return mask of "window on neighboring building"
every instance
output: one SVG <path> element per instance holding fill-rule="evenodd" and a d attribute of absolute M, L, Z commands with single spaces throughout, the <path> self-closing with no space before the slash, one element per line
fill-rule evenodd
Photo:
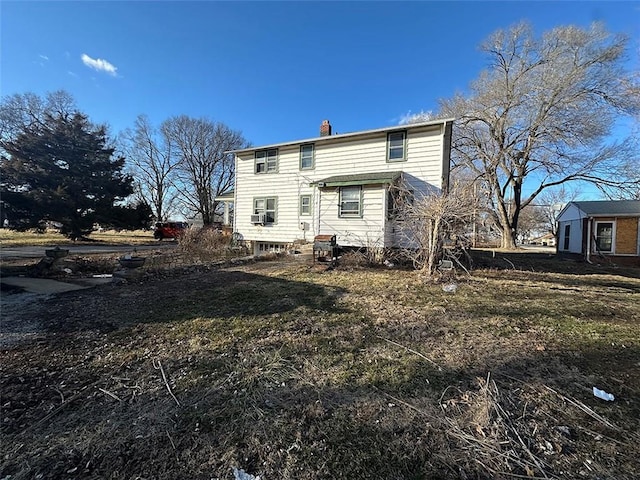
<path fill-rule="evenodd" d="M 306 145 L 301 145 L 300 150 L 300 169 L 302 170 L 313 169 L 315 165 L 314 164 L 314 144 L 308 144 Z"/>
<path fill-rule="evenodd" d="M 613 222 L 596 222 L 596 243 L 597 249 L 601 252 L 612 252 L 613 248 Z"/>
<path fill-rule="evenodd" d="M 340 188 L 339 209 L 339 217 L 359 217 L 362 213 L 362 195 L 361 186 L 349 186 Z"/>
<path fill-rule="evenodd" d="M 311 213 L 311 195 L 301 195 L 300 197 L 299 210 L 300 214 L 303 215 L 310 215 Z"/>
<path fill-rule="evenodd" d="M 570 238 L 570 224 L 566 224 L 564 228 L 564 239 L 563 250 L 569 250 Z"/>
<path fill-rule="evenodd" d="M 395 162 L 402 161 L 406 160 L 406 132 L 393 132 L 388 134 L 387 145 L 387 162 Z"/>
<path fill-rule="evenodd" d="M 254 214 L 264 214 L 264 224 L 276 223 L 277 217 L 277 197 L 265 197 L 263 198 L 254 198 Z"/>
<path fill-rule="evenodd" d="M 270 173 L 277 172 L 278 164 L 278 149 L 271 149 L 267 150 L 255 151 L 255 173 Z"/>

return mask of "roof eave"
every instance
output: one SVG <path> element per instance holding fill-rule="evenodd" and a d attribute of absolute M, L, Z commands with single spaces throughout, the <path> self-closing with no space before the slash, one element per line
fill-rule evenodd
<path fill-rule="evenodd" d="M 391 175 L 381 175 L 380 177 L 364 178 L 359 178 L 355 175 L 356 178 L 348 179 L 331 180 L 332 177 L 330 177 L 313 182 L 310 183 L 310 186 L 317 186 L 320 188 L 325 188 L 360 185 L 380 185 L 391 184 L 401 177 L 402 172 L 391 172 Z"/>
<path fill-rule="evenodd" d="M 223 153 L 230 153 L 237 154 L 273 148 L 310 143 L 316 143 L 361 136 L 365 136 L 378 133 L 406 130 L 415 129 L 443 124 L 454 121 L 453 118 L 442 119 L 412 124 L 394 126 L 355 132 L 317 137 L 306 139 L 259 146 L 236 150 L 231 150 Z"/>

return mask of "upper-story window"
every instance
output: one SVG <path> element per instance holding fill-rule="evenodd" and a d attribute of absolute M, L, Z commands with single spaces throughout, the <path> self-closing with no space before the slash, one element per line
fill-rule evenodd
<path fill-rule="evenodd" d="M 271 149 L 267 150 L 261 150 L 255 152 L 255 173 L 273 173 L 277 172 L 278 166 L 278 149 Z"/>
<path fill-rule="evenodd" d="M 387 162 L 397 162 L 406 160 L 406 132 L 402 131 L 400 132 L 393 132 L 388 134 L 387 143 Z"/>
<path fill-rule="evenodd" d="M 314 158 L 315 149 L 313 144 L 300 145 L 300 170 L 313 169 L 315 165 Z"/>

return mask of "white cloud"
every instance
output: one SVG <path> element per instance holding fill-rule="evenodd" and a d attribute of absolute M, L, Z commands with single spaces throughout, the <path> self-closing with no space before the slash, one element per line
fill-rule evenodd
<path fill-rule="evenodd" d="M 431 110 L 426 111 L 422 110 L 416 114 L 409 110 L 407 113 L 401 115 L 399 122 L 400 125 L 404 125 L 429 121 L 437 118 Z"/>
<path fill-rule="evenodd" d="M 45 55 L 40 54 L 39 57 L 44 60 L 47 61 L 49 60 L 49 57 Z"/>
<path fill-rule="evenodd" d="M 68 73 L 67 71 L 68 75 L 75 77 L 79 76 L 78 75 L 72 71 L 68 71 Z"/>
<path fill-rule="evenodd" d="M 82 62 L 88 67 L 93 69 L 107 73 L 113 76 L 117 76 L 117 68 L 112 64 L 106 60 L 102 59 L 94 59 L 87 55 L 83 53 L 81 57 Z"/>

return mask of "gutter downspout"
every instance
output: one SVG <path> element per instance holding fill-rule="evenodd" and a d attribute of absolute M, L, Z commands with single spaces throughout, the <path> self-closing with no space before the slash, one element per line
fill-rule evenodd
<path fill-rule="evenodd" d="M 586 255 L 586 259 L 587 263 L 592 264 L 591 259 L 590 261 L 591 249 L 591 224 L 592 224 L 591 220 L 588 216 L 587 219 L 587 236 Z"/>
<path fill-rule="evenodd" d="M 237 184 L 238 178 L 237 171 L 238 173 L 238 155 L 234 153 L 234 173 L 235 171 L 234 178 L 234 211 L 232 225 L 232 233 L 237 233 L 237 218 L 238 204 L 237 200 L 238 192 Z"/>
<path fill-rule="evenodd" d="M 315 232 L 315 235 L 320 235 L 321 221 L 321 201 L 322 195 L 320 187 L 317 185 L 315 186 L 317 193 L 317 203 L 318 207 L 317 216 L 317 228 Z"/>
<path fill-rule="evenodd" d="M 451 155 L 452 133 L 453 121 L 445 121 L 443 127 L 443 139 L 442 160 L 441 183 L 441 189 L 445 195 L 449 193 L 450 183 Z"/>

